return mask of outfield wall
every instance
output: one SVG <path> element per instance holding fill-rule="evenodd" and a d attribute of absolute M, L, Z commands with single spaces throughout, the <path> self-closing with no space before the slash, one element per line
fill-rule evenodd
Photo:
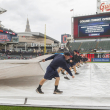
<path fill-rule="evenodd" d="M 91 54 L 82 54 L 82 56 L 86 56 L 88 58 L 88 62 L 110 62 L 110 54 L 108 53 L 93 53 Z"/>

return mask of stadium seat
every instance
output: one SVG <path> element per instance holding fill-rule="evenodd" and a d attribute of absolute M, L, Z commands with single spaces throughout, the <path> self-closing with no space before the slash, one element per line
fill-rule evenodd
<path fill-rule="evenodd" d="M 87 42 L 82 42 L 82 44 L 80 48 L 78 49 L 82 51 L 80 52 L 92 52 L 96 47 L 97 42 L 93 41 L 89 42 L 91 41 Z"/>
<path fill-rule="evenodd" d="M 110 41 L 101 41 L 98 43 L 97 50 L 110 50 Z"/>
<path fill-rule="evenodd" d="M 79 46 L 80 46 L 81 42 L 73 42 L 75 43 L 70 43 L 69 46 L 71 49 L 72 50 L 78 50 Z"/>

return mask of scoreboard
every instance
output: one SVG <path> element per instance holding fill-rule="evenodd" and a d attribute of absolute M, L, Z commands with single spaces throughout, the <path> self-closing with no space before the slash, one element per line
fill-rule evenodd
<path fill-rule="evenodd" d="M 109 37 L 110 37 L 110 14 L 108 13 L 104 14 L 106 13 L 102 14 L 92 15 L 89 16 L 77 17 L 74 18 L 74 25 L 73 23 L 74 27 L 74 32 L 73 30 L 74 39 L 80 39 L 87 38 L 85 39 L 94 38 Z"/>

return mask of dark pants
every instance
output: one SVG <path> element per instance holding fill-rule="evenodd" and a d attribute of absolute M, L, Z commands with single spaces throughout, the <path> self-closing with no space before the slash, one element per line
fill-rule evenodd
<path fill-rule="evenodd" d="M 68 66 L 69 68 L 75 66 L 77 64 L 74 62 L 70 63 L 68 63 Z"/>
<path fill-rule="evenodd" d="M 57 71 L 58 70 L 55 70 L 49 66 L 48 65 L 46 72 L 44 76 L 44 79 L 51 80 L 52 78 L 59 77 L 59 75 Z"/>

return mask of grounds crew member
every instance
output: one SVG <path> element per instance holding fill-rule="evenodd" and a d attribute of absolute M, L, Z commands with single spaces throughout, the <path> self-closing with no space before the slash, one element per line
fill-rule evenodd
<path fill-rule="evenodd" d="M 67 60 L 66 61 L 68 65 L 68 67 L 70 70 L 71 71 L 74 64 L 72 60 L 71 62 L 72 55 L 70 56 L 71 58 Z M 65 69 L 62 69 L 61 72 L 64 76 L 64 78 L 70 80 L 68 76 L 68 72 L 67 71 L 65 75 L 64 71 L 65 73 Z"/>
<path fill-rule="evenodd" d="M 80 74 L 77 72 L 76 71 L 76 65 L 78 65 L 78 61 L 79 61 L 77 54 L 77 50 L 74 50 L 72 54 L 72 55 L 71 59 L 68 59 L 67 62 L 69 66 L 70 71 L 73 67 L 75 74 L 76 75 Z M 67 78 L 68 72 L 65 73 L 67 74 L 64 74 L 65 69 L 63 69 L 62 72 L 63 75 L 65 75 L 67 76 L 64 76 L 64 78 L 69 80 L 68 76 Z"/>
<path fill-rule="evenodd" d="M 78 68 L 82 66 L 80 66 L 81 61 L 81 57 L 79 53 L 80 52 L 77 52 L 77 56 L 78 60 L 76 61 L 78 61 L 77 66 Z"/>
<path fill-rule="evenodd" d="M 68 67 L 66 60 L 68 60 L 70 57 L 70 53 L 68 52 L 64 52 L 64 55 L 58 54 L 53 55 L 47 58 L 42 60 L 44 62 L 48 60 L 49 60 L 53 59 L 49 66 L 48 66 L 45 74 L 43 79 L 41 80 L 37 89 L 36 88 L 36 92 L 41 93 L 39 94 L 44 94 L 44 92 L 42 92 L 41 88 L 45 81 L 47 80 L 51 80 L 53 78 L 57 79 L 55 81 L 55 85 L 54 94 L 60 94 L 64 91 L 60 91 L 58 88 L 59 80 L 60 80 L 59 73 L 61 70 L 61 68 L 64 68 L 74 79 L 74 77 Z"/>
<path fill-rule="evenodd" d="M 73 55 L 72 59 L 73 65 L 72 69 L 73 68 L 76 75 L 80 73 L 77 73 L 76 70 L 76 66 L 78 65 L 78 61 L 77 50 L 74 50 L 73 53 L 72 57 Z"/>

